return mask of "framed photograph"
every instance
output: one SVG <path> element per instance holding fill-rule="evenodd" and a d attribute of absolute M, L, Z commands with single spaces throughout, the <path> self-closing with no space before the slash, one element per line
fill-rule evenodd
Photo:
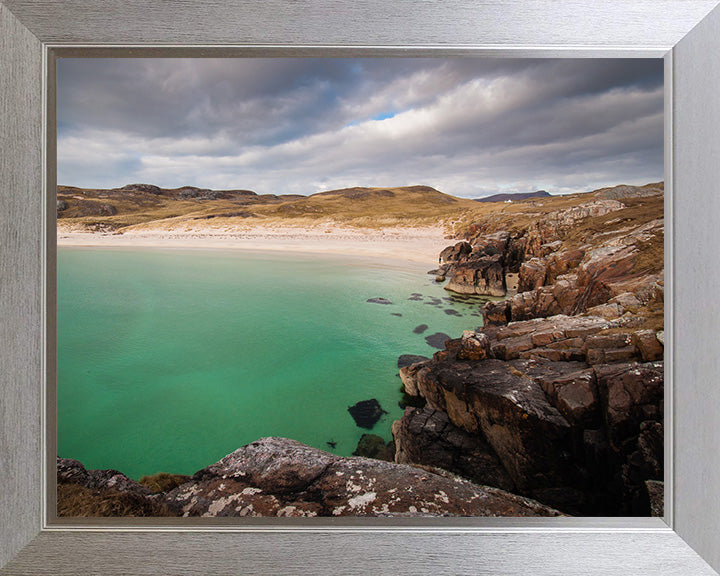
<path fill-rule="evenodd" d="M 384 19 L 380 7 L 313 3 L 300 13 L 295 6 L 216 2 L 171 8 L 163 3 L 45 6 L 5 0 L 0 5 L 2 132 L 2 378 L 2 573 L 357 573 L 524 573 L 530 558 L 537 573 L 715 574 L 720 481 L 713 372 L 716 354 L 713 255 L 718 109 L 712 96 L 720 86 L 716 36 L 720 23 L 717 1 L 646 3 L 595 8 L 586 2 L 425 5 L 398 4 Z M 289 394 L 286 401 L 306 416 L 273 418 L 282 408 L 260 412 L 289 374 L 247 360 L 280 343 L 270 330 L 236 342 L 231 335 L 266 324 L 283 326 L 282 364 L 332 401 L 320 406 Z M 521 159 L 502 153 L 502 133 L 492 150 L 470 152 L 492 167 L 465 181 L 474 116 L 456 111 L 481 99 L 489 116 L 494 101 L 515 119 L 512 142 L 525 148 Z M 355 365 L 372 380 L 399 369 L 395 394 L 353 383 L 354 395 L 340 394 L 301 358 L 337 340 L 324 366 Z M 528 153 L 551 128 L 590 141 L 589 133 L 603 134 L 604 155 L 582 147 L 557 150 L 558 166 L 579 161 L 592 179 L 561 181 L 550 157 Z M 300 287 L 295 304 L 263 310 L 236 278 L 280 288 L 289 272 Z M 253 310 L 218 334 L 212 314 L 227 305 L 208 278 Z M 349 132 L 378 175 L 402 181 L 379 189 L 346 160 Z M 237 257 L 214 249 L 238 237 L 286 255 Z M 353 286 L 350 300 L 312 300 L 340 271 Z M 225 383 L 240 372 L 262 377 L 269 389 L 240 396 Z M 375 135 L 405 129 L 415 152 L 394 155 Z M 185 102 L 198 107 L 196 132 L 172 130 L 175 110 Z M 240 109 L 216 104 L 231 83 L 226 66 L 247 90 Z M 172 87 L 174 66 L 208 87 L 209 96 Z M 211 403 L 190 380 L 194 370 L 214 376 Z M 190 171 L 167 150 L 208 151 Z M 377 260 L 389 257 L 386 235 L 403 244 L 402 267 Z M 326 315 L 342 316 L 344 332 L 327 336 L 319 327 Z M 415 292 L 408 288 L 431 254 L 436 267 Z M 363 322 L 395 335 L 392 346 L 368 336 Z M 154 373 L 155 387 L 139 387 L 128 404 L 120 393 Z M 434 136 L 448 140 L 442 158 L 422 146 Z M 542 178 L 524 179 L 520 164 L 543 163 Z M 232 164 L 254 178 L 258 191 L 242 189 Z M 483 99 L 467 87 L 481 78 L 493 91 Z M 342 468 L 349 454 L 368 456 L 359 470 Z M 588 87 L 581 95 L 562 92 L 570 77 Z M 137 247 L 176 242 L 163 257 Z M 403 92 L 403 78 L 414 75 L 425 89 Z M 297 487 L 309 477 L 323 487 L 313 496 Z M 475 315 L 485 326 L 451 337 Z M 418 131 L 418 126 L 443 120 L 446 132 Z M 609 173 L 635 179 L 629 187 L 607 180 Z M 468 376 L 486 383 L 481 391 L 464 389 Z M 261 152 L 267 162 L 283 163 L 289 175 L 255 160 Z M 557 23 L 552 34 L 531 24 L 539 19 Z M 221 412 L 231 404 L 247 406 L 247 415 Z M 233 140 L 232 130 L 258 139 L 250 144 Z M 203 134 L 209 117 L 225 130 Z M 181 240 L 183 264 L 169 265 Z M 428 437 L 430 421 L 449 433 Z M 514 181 L 498 176 L 515 162 Z M 141 170 L 130 152 L 145 149 Z M 324 334 L 317 342 L 300 342 L 305 334 Z M 117 22 L 126 22 L 127 37 L 117 37 Z M 209 306 L 193 305 L 200 290 Z M 192 355 L 213 360 L 199 368 Z M 165 326 L 155 311 L 174 317 Z M 524 194 L 489 198 L 493 192 Z"/>

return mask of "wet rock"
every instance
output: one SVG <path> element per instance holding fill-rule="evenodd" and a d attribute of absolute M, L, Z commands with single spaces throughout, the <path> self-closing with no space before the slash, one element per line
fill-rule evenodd
<path fill-rule="evenodd" d="M 376 399 L 370 399 L 368 400 L 361 401 L 350 407 L 348 409 L 356 424 L 360 427 L 370 429 L 375 425 L 382 415 L 387 413 L 381 407 L 379 403 Z"/>

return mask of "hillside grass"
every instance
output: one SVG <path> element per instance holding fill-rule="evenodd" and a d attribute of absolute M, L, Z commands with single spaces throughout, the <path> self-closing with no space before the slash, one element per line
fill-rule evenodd
<path fill-rule="evenodd" d="M 337 224 L 362 228 L 445 226 L 461 218 L 479 204 L 471 200 L 456 198 L 424 186 L 393 188 L 355 188 L 325 192 L 306 197 L 256 196 L 225 199 L 180 199 L 170 196 L 131 192 L 75 190 L 70 193 L 59 193 L 57 198 L 68 206 L 58 213 L 59 228 L 114 231 L 143 230 L 143 231 L 185 229 L 201 230 L 227 227 L 280 226 L 312 227 Z M 112 209 L 116 214 L 102 214 L 105 205 L 105 212 Z"/>

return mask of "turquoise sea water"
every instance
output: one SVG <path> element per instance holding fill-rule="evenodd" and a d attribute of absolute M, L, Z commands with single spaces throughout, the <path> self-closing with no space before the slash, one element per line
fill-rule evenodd
<path fill-rule="evenodd" d="M 425 341 L 425 336 L 441 331 L 457 338 L 463 330 L 479 326 L 480 299 L 448 303 L 449 295 L 426 274 L 427 266 L 357 257 L 207 250 L 86 248 L 58 249 L 58 363 L 57 368 L 58 456 L 78 459 L 89 469 L 115 468 L 134 478 L 160 471 L 191 474 L 241 446 L 264 436 L 285 436 L 342 455 L 351 455 L 365 429 L 358 428 L 346 408 L 362 400 L 376 398 L 387 412 L 371 431 L 389 440 L 391 423 L 402 415 L 397 359 L 400 354 L 430 355 L 436 350 Z M 365 302 L 374 297 L 388 298 L 392 306 Z M 413 331 L 421 323 L 429 326 L 421 335 Z M 338 443 L 333 451 L 326 442 Z"/>

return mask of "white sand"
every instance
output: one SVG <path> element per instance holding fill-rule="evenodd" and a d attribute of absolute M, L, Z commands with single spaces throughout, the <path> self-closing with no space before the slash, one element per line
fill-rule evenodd
<path fill-rule="evenodd" d="M 341 254 L 397 259 L 426 264 L 431 267 L 437 264 L 440 251 L 454 241 L 446 238 L 440 227 L 411 228 L 387 228 L 379 230 L 324 225 L 319 227 L 271 227 L 255 226 L 249 229 L 169 231 L 129 231 L 122 234 L 104 233 L 93 233 L 59 230 L 57 238 L 59 246 L 202 248 Z"/>

